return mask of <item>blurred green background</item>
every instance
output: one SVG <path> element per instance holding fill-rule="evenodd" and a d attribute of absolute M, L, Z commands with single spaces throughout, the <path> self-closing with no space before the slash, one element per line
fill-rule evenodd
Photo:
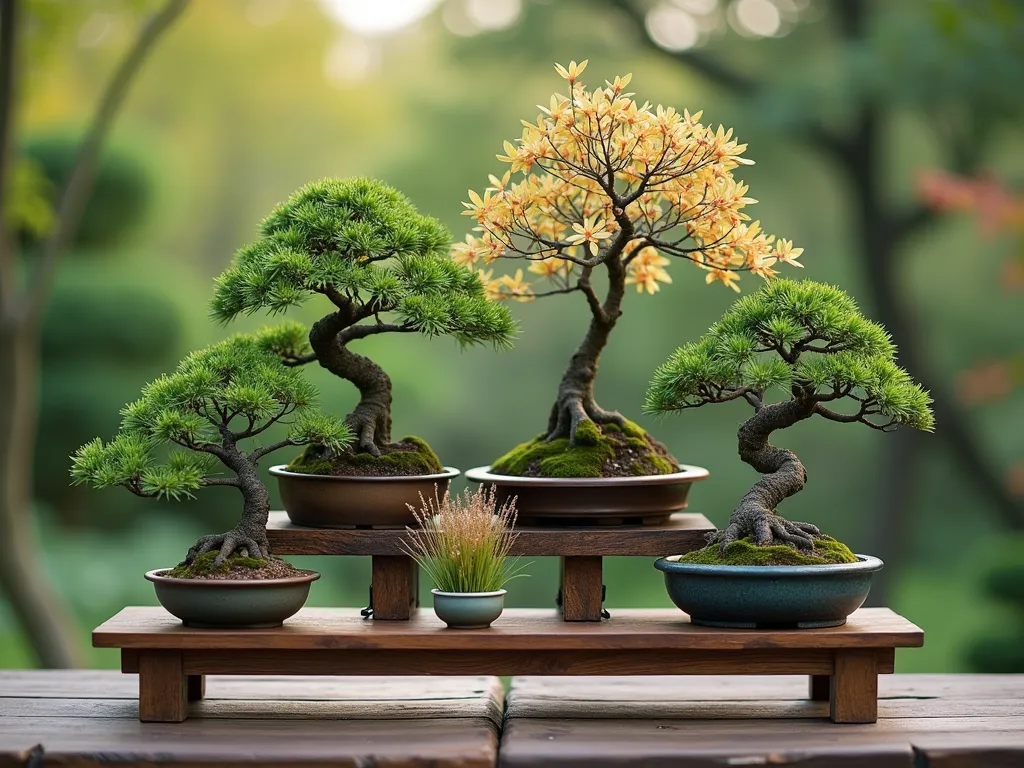
<path fill-rule="evenodd" d="M 1024 142 L 1019 87 L 1024 78 L 1024 16 L 1017 2 L 810 0 L 222 0 L 192 3 L 143 66 L 106 145 L 83 225 L 60 262 L 41 332 L 42 376 L 32 515 L 41 550 L 31 554 L 70 611 L 88 664 L 116 667 L 115 652 L 87 650 L 90 629 L 127 604 L 157 604 L 142 572 L 177 562 L 196 536 L 229 528 L 239 509 L 232 490 L 206 488 L 194 502 L 168 503 L 68 487 L 68 453 L 92 436 L 114 434 L 120 406 L 186 352 L 226 333 L 206 317 L 212 281 L 274 205 L 303 183 L 324 176 L 373 175 L 399 188 L 461 238 L 469 223 L 459 203 L 503 167 L 493 157 L 562 83 L 551 65 L 589 58 L 588 85 L 631 71 L 637 100 L 703 111 L 705 123 L 732 125 L 757 165 L 742 170 L 765 228 L 805 248 L 803 276 L 838 283 L 892 330 L 914 375 L 944 398 L 935 435 L 914 438 L 807 421 L 777 439 L 803 457 L 810 483 L 780 509 L 887 561 L 886 575 L 868 604 L 888 604 L 925 628 L 926 647 L 898 656 L 899 671 L 1024 670 L 1024 471 L 1024 394 L 1019 354 L 1024 345 L 1021 236 L 1004 216 L 982 231 L 970 212 L 942 212 L 919 193 L 920 175 L 932 169 L 990 181 L 1004 207 L 1024 185 Z M 583 302 L 564 296 L 512 307 L 522 329 L 514 351 L 499 353 L 411 336 L 369 338 L 359 343 L 393 377 L 395 433 L 427 437 L 447 465 L 479 466 L 543 429 L 559 376 L 589 317 Z M 671 284 L 654 296 L 632 294 L 601 365 L 598 400 L 649 427 L 682 461 L 705 466 L 712 476 L 691 493 L 691 507 L 720 525 L 757 475 L 736 458 L 735 428 L 746 415 L 742 404 L 692 411 L 660 422 L 639 413 L 649 376 L 676 346 L 699 335 L 735 298 L 687 263 L 676 263 Z M 17 114 L 17 148 L 58 188 L 111 70 L 156 2 L 102 0 L 80 3 L 50 1 L 24 4 L 25 61 Z M 670 606 L 659 575 L 645 559 L 612 559 L 606 564 L 607 608 Z M 310 604 L 362 606 L 366 601 L 370 565 L 365 559 L 293 558 L 324 573 Z M 511 606 L 552 605 L 558 564 L 538 559 L 508 595 Z M 0 667 L 32 667 L 38 660 L 0 593 Z M 341 415 L 354 403 L 354 392 L 319 369 L 311 372 L 327 409 Z M 24 232 L 21 245 L 30 260 L 34 235 Z M 295 315 L 307 323 L 319 316 L 312 306 Z M 979 196 L 980 219 L 997 204 Z M 274 322 L 258 316 L 231 330 Z"/>

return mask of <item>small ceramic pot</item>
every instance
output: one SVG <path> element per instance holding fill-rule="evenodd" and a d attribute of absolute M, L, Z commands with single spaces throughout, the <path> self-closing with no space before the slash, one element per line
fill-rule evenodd
<path fill-rule="evenodd" d="M 453 593 L 432 589 L 435 613 L 451 629 L 481 629 L 489 627 L 502 613 L 504 605 L 504 598 L 507 593 L 504 589 L 492 592 L 470 593 Z"/>
<path fill-rule="evenodd" d="M 668 558 L 657 560 L 655 567 L 664 572 L 667 591 L 674 604 L 689 615 L 692 624 L 731 628 L 817 628 L 844 625 L 848 617 L 864 603 L 869 592 L 873 575 L 883 567 L 882 561 L 874 557 L 858 555 L 855 563 L 797 566 L 737 566 L 682 563 Z"/>
<path fill-rule="evenodd" d="M 686 508 L 691 483 L 708 478 L 709 472 L 701 466 L 679 465 L 679 472 L 671 474 L 604 478 L 537 478 L 491 474 L 489 465 L 468 470 L 465 475 L 469 480 L 494 487 L 498 505 L 515 496 L 519 524 L 554 525 L 572 525 L 590 521 L 609 524 L 656 524 L 664 522 L 673 513 Z"/>
<path fill-rule="evenodd" d="M 446 467 L 443 473 L 425 475 L 365 477 L 329 476 L 289 472 L 284 464 L 270 467 L 270 474 L 276 477 L 283 505 L 290 520 L 297 525 L 318 528 L 379 527 L 403 527 L 415 525 L 415 516 L 406 504 L 421 508 L 421 496 L 426 499 L 443 496 L 449 487 L 451 480 L 461 473 L 458 469 Z"/>
<path fill-rule="evenodd" d="M 203 628 L 240 629 L 277 627 L 300 610 L 308 598 L 311 583 L 321 577 L 318 572 L 306 570 L 300 571 L 301 575 L 282 579 L 224 580 L 171 578 L 164 575 L 169 569 L 160 569 L 146 573 L 145 578 L 154 583 L 156 595 L 162 606 L 170 613 L 183 621 L 186 626 Z"/>

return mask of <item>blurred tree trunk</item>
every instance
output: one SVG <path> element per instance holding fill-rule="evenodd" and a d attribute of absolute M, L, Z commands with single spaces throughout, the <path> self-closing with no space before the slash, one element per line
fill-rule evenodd
<path fill-rule="evenodd" d="M 91 190 L 96 161 L 131 84 L 154 45 L 186 7 L 188 0 L 170 0 L 143 24 L 134 43 L 116 69 L 106 88 L 80 147 L 66 185 L 60 196 L 53 227 L 37 254 L 23 264 L 17 245 L 17 238 L 5 218 L 10 187 L 10 167 L 15 155 L 14 114 L 17 104 L 19 54 L 17 44 L 21 5 L 17 0 L 0 0 L 0 223 L 0 485 L 0 585 L 38 657 L 40 667 L 79 666 L 82 660 L 81 645 L 76 640 L 72 620 L 39 567 L 40 547 L 32 524 L 31 505 L 32 460 L 38 423 L 39 325 L 59 258 L 76 231 Z"/>

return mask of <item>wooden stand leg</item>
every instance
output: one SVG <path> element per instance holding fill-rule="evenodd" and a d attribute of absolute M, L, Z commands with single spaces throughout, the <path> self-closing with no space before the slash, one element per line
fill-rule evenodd
<path fill-rule="evenodd" d="M 189 702 L 202 700 L 205 696 L 205 675 L 187 675 L 186 687 L 187 691 L 187 699 Z"/>
<path fill-rule="evenodd" d="M 875 649 L 838 649 L 835 655 L 830 701 L 830 719 L 836 723 L 873 723 L 877 721 L 878 677 L 877 655 Z"/>
<path fill-rule="evenodd" d="M 602 558 L 598 556 L 570 556 L 561 558 L 561 579 L 562 613 L 564 621 L 601 621 L 603 595 Z"/>
<path fill-rule="evenodd" d="M 414 560 L 407 556 L 373 556 L 372 561 L 372 582 L 373 618 L 381 620 L 409 620 L 413 608 L 418 604 L 418 568 Z"/>
<path fill-rule="evenodd" d="M 831 676 L 825 675 L 811 675 L 808 680 L 809 684 L 809 691 L 808 696 L 811 701 L 830 701 L 831 695 L 830 691 L 831 685 Z"/>
<path fill-rule="evenodd" d="M 139 719 L 144 722 L 181 722 L 187 718 L 187 687 L 180 652 L 165 650 L 140 650 L 139 655 Z"/>

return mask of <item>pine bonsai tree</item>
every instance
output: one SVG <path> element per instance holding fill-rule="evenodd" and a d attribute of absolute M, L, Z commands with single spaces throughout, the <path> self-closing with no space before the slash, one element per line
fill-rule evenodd
<path fill-rule="evenodd" d="M 770 444 L 771 434 L 816 415 L 840 423 L 860 423 L 885 432 L 904 425 L 927 431 L 934 429 L 929 395 L 894 363 L 895 349 L 884 327 L 864 318 L 851 298 L 837 288 L 810 281 L 771 280 L 757 293 L 740 299 L 702 339 L 679 348 L 656 372 L 647 394 L 646 411 L 661 413 L 742 399 L 754 409 L 754 415 L 739 427 L 739 457 L 764 475 L 743 498 L 724 529 L 714 539 L 717 551 L 703 551 L 683 560 L 729 558 L 748 563 L 771 564 L 852 560 L 853 555 L 810 524 L 787 521 L 776 513 L 776 506 L 805 487 L 806 471 L 794 452 Z M 766 394 L 775 387 L 788 395 L 780 402 L 766 402 Z M 840 401 L 849 402 L 852 407 L 836 409 Z"/>
<path fill-rule="evenodd" d="M 706 128 L 695 114 L 635 101 L 624 91 L 632 76 L 617 77 L 605 87 L 587 91 L 579 79 L 587 61 L 555 69 L 568 83 L 570 95 L 554 94 L 534 125 L 527 122 L 517 145 L 505 141 L 505 154 L 497 157 L 511 166 L 502 178 L 492 177 L 482 196 L 471 190 L 464 214 L 475 218 L 477 231 L 453 249 L 456 262 L 471 266 L 507 261 L 516 272 L 495 278 L 492 271 L 479 271 L 491 296 L 522 301 L 558 294 L 582 293 L 591 314 L 588 330 L 566 367 L 543 435 L 494 462 L 493 471 L 506 474 L 593 476 L 613 473 L 668 474 L 678 469 L 666 450 L 618 413 L 600 408 L 593 394 L 599 359 L 621 314 L 627 285 L 652 295 L 672 279 L 665 268 L 675 259 L 690 261 L 706 272 L 706 283 L 720 282 L 736 290 L 740 271 L 771 277 L 777 260 L 797 267 L 802 250 L 762 232 L 758 222 L 749 223 L 747 186 L 733 177 L 733 168 L 753 162 L 742 156 L 747 146 L 732 139 L 732 130 Z M 529 272 L 546 281 L 546 287 L 535 289 L 524 277 L 523 264 Z M 602 272 L 608 284 L 601 296 L 594 279 Z M 637 440 L 646 441 L 646 456 L 636 459 Z M 509 181 L 518 172 L 524 175 L 519 183 Z"/>
<path fill-rule="evenodd" d="M 227 533 L 203 537 L 187 552 L 186 564 L 211 551 L 220 550 L 214 562 L 218 565 L 235 552 L 260 560 L 269 555 L 266 531 L 270 498 L 256 470 L 262 457 L 281 448 L 316 442 L 340 451 L 352 440 L 348 428 L 338 420 L 316 410 L 312 404 L 317 392 L 296 370 L 283 366 L 280 359 L 280 350 L 299 350 L 307 331 L 300 325 L 290 324 L 253 335 L 238 335 L 187 356 L 174 372 L 145 386 L 140 399 L 124 408 L 121 429 L 113 440 L 105 444 L 98 438 L 82 446 L 73 457 L 72 481 L 97 487 L 122 486 L 138 496 L 180 499 L 205 486 L 230 486 L 240 489 L 244 508 L 238 525 Z M 291 428 L 286 438 L 244 451 L 241 442 L 254 438 L 290 416 Z M 231 471 L 231 477 L 213 472 L 217 460 Z"/>
<path fill-rule="evenodd" d="M 448 334 L 464 345 L 488 342 L 498 347 L 510 346 L 515 327 L 507 309 L 488 300 L 476 274 L 449 261 L 450 234 L 437 220 L 418 214 L 408 199 L 390 187 L 370 179 L 324 179 L 301 188 L 261 223 L 259 239 L 237 252 L 232 267 L 218 278 L 212 308 L 215 316 L 224 321 L 255 311 L 281 312 L 318 294 L 332 302 L 332 311 L 314 324 L 309 332 L 310 353 L 285 355 L 288 366 L 314 362 L 355 385 L 361 399 L 345 420 L 357 439 L 353 449 L 378 457 L 400 448 L 391 443 L 391 381 L 380 365 L 348 348 L 351 342 L 381 333 L 419 333 L 430 337 Z M 423 445 L 433 464 L 405 474 L 420 474 L 442 470 L 435 456 Z"/>

